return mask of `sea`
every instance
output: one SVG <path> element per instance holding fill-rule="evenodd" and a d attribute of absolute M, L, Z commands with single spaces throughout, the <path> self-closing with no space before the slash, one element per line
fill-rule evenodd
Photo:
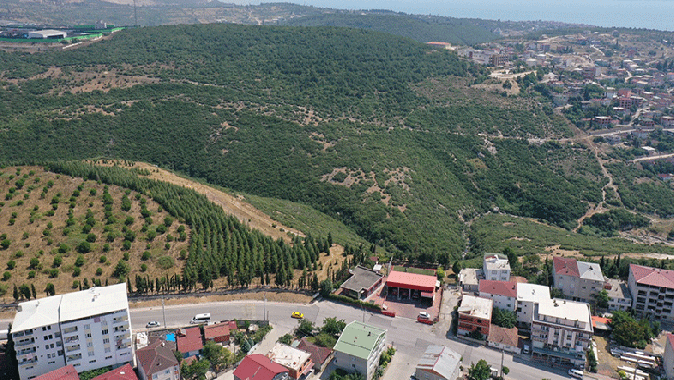
<path fill-rule="evenodd" d="M 610 27 L 641 28 L 674 31 L 674 0 L 385 0 L 290 0 L 290 2 L 309 6 L 357 10 L 362 9 L 385 9 L 412 14 L 420 14 L 466 18 L 476 18 L 506 21 L 532 21 L 541 20 Z M 246 0 L 221 0 L 241 4 L 260 4 Z"/>

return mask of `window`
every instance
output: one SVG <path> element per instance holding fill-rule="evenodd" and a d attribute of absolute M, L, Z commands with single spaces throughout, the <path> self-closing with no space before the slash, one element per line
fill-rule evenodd
<path fill-rule="evenodd" d="M 104 338 L 103 341 L 104 345 L 105 344 L 109 343 L 109 338 Z"/>
<path fill-rule="evenodd" d="M 88 351 L 88 356 L 94 356 L 95 355 L 94 351 Z"/>
<path fill-rule="evenodd" d="M 110 356 L 106 356 L 105 359 L 108 360 L 112 358 L 111 354 Z"/>
<path fill-rule="evenodd" d="M 96 360 L 94 359 L 92 360 L 90 360 L 89 363 L 91 364 L 92 363 L 96 363 Z"/>
<path fill-rule="evenodd" d="M 91 333 L 87 333 L 84 335 L 88 338 L 91 338 L 92 337 Z"/>
<path fill-rule="evenodd" d="M 105 347 L 104 351 L 105 353 L 109 353 L 111 350 L 111 348 L 109 347 Z"/>
<path fill-rule="evenodd" d="M 108 329 L 103 329 L 102 332 L 103 335 L 107 335 L 109 334 Z"/>
<path fill-rule="evenodd" d="M 92 347 L 93 345 L 93 343 L 91 342 L 87 342 L 87 347 Z"/>
<path fill-rule="evenodd" d="M 86 324 L 85 323 L 84 328 L 88 330 L 89 328 L 90 330 L 90 324 Z"/>

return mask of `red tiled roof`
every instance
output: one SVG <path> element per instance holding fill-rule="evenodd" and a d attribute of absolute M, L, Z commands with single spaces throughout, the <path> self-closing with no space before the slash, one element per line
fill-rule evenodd
<path fill-rule="evenodd" d="M 674 288 L 674 270 L 666 270 L 631 264 L 630 267 L 630 271 L 638 284 L 648 285 L 658 287 Z"/>
<path fill-rule="evenodd" d="M 132 366 L 128 363 L 123 366 L 112 370 L 98 376 L 91 380 L 138 380 L 138 378 L 133 370 Z"/>
<path fill-rule="evenodd" d="M 487 341 L 497 343 L 503 344 L 507 346 L 516 347 L 518 346 L 518 331 L 516 327 L 509 329 L 503 328 L 495 325 L 491 325 L 488 336 Z"/>
<path fill-rule="evenodd" d="M 580 277 L 580 275 L 577 264 L 577 260 L 572 258 L 553 257 L 553 267 L 556 274 L 558 274 L 576 277 Z"/>
<path fill-rule="evenodd" d="M 136 351 L 136 355 L 139 367 L 142 367 L 144 372 L 149 379 L 156 372 L 161 372 L 169 368 L 179 365 L 173 353 L 175 350 L 175 343 L 160 340 L 151 344 Z"/>
<path fill-rule="evenodd" d="M 272 380 L 278 373 L 288 373 L 287 369 L 279 364 L 273 362 L 267 357 L 261 354 L 252 354 L 246 356 L 241 362 L 234 372 L 235 379 L 246 380 Z"/>
<path fill-rule="evenodd" d="M 202 338 L 200 330 L 198 327 L 192 327 L 194 328 L 183 329 L 176 331 L 176 341 L 178 349 L 183 354 L 194 351 L 201 350 L 203 346 Z"/>
<path fill-rule="evenodd" d="M 230 330 L 228 322 L 220 323 L 208 326 L 204 326 L 204 339 L 212 339 L 218 337 L 226 337 L 230 335 Z"/>
<path fill-rule="evenodd" d="M 517 283 L 509 281 L 499 281 L 483 279 L 479 281 L 479 292 L 483 292 L 489 294 L 496 295 L 500 295 L 510 297 L 517 297 Z"/>
<path fill-rule="evenodd" d="M 391 271 L 386 281 L 386 286 L 393 287 L 399 287 L 424 291 L 432 292 L 434 291 L 437 280 L 436 276 L 430 276 L 406 272 Z"/>
<path fill-rule="evenodd" d="M 333 350 L 329 348 L 316 345 L 306 340 L 306 338 L 302 338 L 297 348 L 306 352 L 310 354 L 313 362 L 316 363 L 323 364 L 328 357 L 332 354 Z"/>
<path fill-rule="evenodd" d="M 238 330 L 238 325 L 237 327 L 236 321 L 228 321 L 228 326 L 230 330 L 231 331 L 229 332 Z"/>
<path fill-rule="evenodd" d="M 44 374 L 37 377 L 32 380 L 79 380 L 78 374 L 73 365 L 68 365 L 61 368 Z"/>

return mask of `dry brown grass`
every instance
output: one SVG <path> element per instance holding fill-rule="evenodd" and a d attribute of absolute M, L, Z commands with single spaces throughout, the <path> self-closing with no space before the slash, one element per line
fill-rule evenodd
<path fill-rule="evenodd" d="M 187 248 L 187 242 L 171 241 L 169 249 L 165 247 L 168 235 L 179 237 L 178 228 L 181 224 L 176 220 L 164 235 L 159 235 L 152 241 L 147 241 L 147 233 L 141 231 L 143 224 L 140 201 L 135 199 L 136 193 L 130 192 L 128 196 L 133 204 L 129 212 L 121 211 L 121 198 L 127 190 L 116 186 L 108 186 L 109 192 L 114 201 L 112 211 L 118 222 L 106 226 L 104 216 L 105 211 L 102 198 L 105 185 L 81 179 L 47 172 L 37 167 L 21 167 L 20 176 L 34 172 L 26 178 L 24 188 L 16 190 L 12 200 L 5 200 L 10 188 L 15 187 L 17 168 L 5 168 L 0 171 L 0 197 L 4 204 L 0 209 L 0 235 L 5 234 L 12 244 L 6 249 L 0 251 L 0 272 L 10 272 L 10 280 L 0 281 L 0 287 L 7 290 L 3 301 L 12 301 L 12 285 L 34 284 L 39 297 L 45 295 L 44 290 L 48 283 L 53 283 L 57 293 L 71 292 L 74 279 L 83 282 L 85 278 L 91 283 L 93 278 L 98 278 L 102 282 L 117 283 L 118 279 L 112 277 L 115 265 L 125 255 L 122 250 L 124 239 L 122 231 L 126 217 L 131 216 L 135 222 L 128 228 L 136 232 L 136 238 L 129 251 L 130 278 L 134 278 L 137 273 L 152 278 L 179 273 L 182 265 L 179 256 L 180 251 Z M 72 276 L 78 254 L 75 247 L 87 237 L 82 231 L 88 209 L 93 212 L 96 223 L 91 232 L 97 236 L 96 242 L 91 244 L 92 252 L 84 254 L 85 260 L 80 276 Z M 63 236 L 69 209 L 69 199 L 80 184 L 84 188 L 74 202 L 73 217 L 76 221 L 69 236 Z M 161 224 L 168 213 L 160 209 L 160 205 L 144 196 L 147 202 L 147 207 L 152 213 L 152 229 Z M 165 255 L 173 258 L 175 264 L 173 268 L 166 270 L 157 267 L 156 260 Z M 56 255 L 62 255 L 63 263 L 58 269 L 58 277 L 51 279 L 49 273 Z M 35 278 L 29 278 L 31 258 L 38 258 L 40 263 Z M 48 216 L 47 212 L 52 209 L 50 202 L 60 192 L 61 197 L 53 216 Z M 107 229 L 117 234 L 113 242 L 106 243 Z M 41 197 L 42 189 L 51 180 L 54 184 L 45 196 Z M 150 251 L 152 258 L 146 261 L 141 260 L 143 251 Z M 68 252 L 62 254 L 58 252 L 60 244 L 66 244 L 69 248 Z M 11 271 L 7 266 L 8 261 L 14 261 L 17 265 Z M 110 252 L 103 252 L 105 243 L 110 245 Z M 147 264 L 147 272 L 141 272 L 141 264 Z M 96 276 L 97 267 L 102 269 L 102 275 Z M 90 189 L 96 189 L 96 195 L 90 195 Z M 101 256 L 106 256 L 106 262 L 100 263 Z M 11 224 L 12 214 L 16 213 L 15 221 Z M 190 229 L 185 225 L 188 237 Z M 51 236 L 44 236 L 46 230 Z M 31 213 L 36 206 L 38 211 Z"/>

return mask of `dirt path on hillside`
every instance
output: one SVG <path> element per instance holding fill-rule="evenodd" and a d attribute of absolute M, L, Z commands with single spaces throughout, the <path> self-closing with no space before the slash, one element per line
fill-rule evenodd
<path fill-rule="evenodd" d="M 289 234 L 300 236 L 305 236 L 301 231 L 287 227 L 272 219 L 266 214 L 246 202 L 243 196 L 236 197 L 211 187 L 186 178 L 181 177 L 168 171 L 147 163 L 141 162 L 135 162 L 133 166 L 125 165 L 119 165 L 119 167 L 130 169 L 134 168 L 141 169 L 146 169 L 150 171 L 150 178 L 193 189 L 197 192 L 205 195 L 212 202 L 222 207 L 225 212 L 234 216 L 242 223 L 252 228 L 260 230 L 263 234 L 271 237 L 275 239 L 281 238 L 286 242 L 291 242 L 291 237 Z M 114 162 L 106 164 L 101 162 L 96 162 L 97 165 L 106 166 L 113 166 Z"/>

